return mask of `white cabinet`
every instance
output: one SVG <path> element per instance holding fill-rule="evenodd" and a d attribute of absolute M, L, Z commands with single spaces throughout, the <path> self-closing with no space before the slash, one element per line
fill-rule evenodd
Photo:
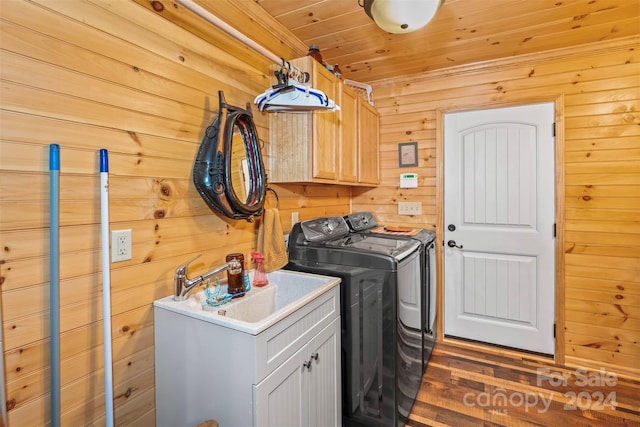
<path fill-rule="evenodd" d="M 192 426 L 209 419 L 216 419 L 222 427 L 270 426 L 339 426 L 341 418 L 340 310 L 339 284 L 256 335 L 216 324 L 194 317 L 154 305 L 156 388 L 156 423 L 158 427 Z M 311 370 L 302 366 L 310 361 Z"/>
<path fill-rule="evenodd" d="M 336 372 L 340 372 L 340 322 L 339 318 L 312 339 L 301 349 L 260 383 L 254 386 L 255 418 L 254 427 L 306 426 L 340 426 L 341 386 Z"/>

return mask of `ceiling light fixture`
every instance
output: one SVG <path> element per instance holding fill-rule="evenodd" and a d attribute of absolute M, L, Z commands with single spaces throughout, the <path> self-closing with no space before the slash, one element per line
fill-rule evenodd
<path fill-rule="evenodd" d="M 423 27 L 432 19 L 436 12 L 443 2 L 443 0 L 358 0 L 358 4 L 365 9 L 368 16 L 382 29 L 387 32 L 399 34 L 415 31 Z"/>

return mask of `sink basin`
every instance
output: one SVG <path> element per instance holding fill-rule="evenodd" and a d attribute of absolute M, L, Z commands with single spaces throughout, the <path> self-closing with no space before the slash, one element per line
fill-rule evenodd
<path fill-rule="evenodd" d="M 340 278 L 285 270 L 278 270 L 267 274 L 269 284 L 261 288 L 254 287 L 243 297 L 234 299 L 223 305 L 215 307 L 202 306 L 206 298 L 203 290 L 191 296 L 185 301 L 179 302 L 173 301 L 171 296 L 155 301 L 153 305 L 208 322 L 256 335 L 317 297 L 340 283 Z M 222 286 L 221 293 L 226 293 L 226 286 Z"/>

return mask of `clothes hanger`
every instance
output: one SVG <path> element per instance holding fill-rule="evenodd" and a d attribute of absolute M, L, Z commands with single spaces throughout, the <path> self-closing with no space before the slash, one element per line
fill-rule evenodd
<path fill-rule="evenodd" d="M 329 99 L 327 95 L 320 90 L 311 88 L 308 84 L 310 77 L 309 73 L 303 71 L 281 58 L 281 64 L 280 69 L 274 72 L 274 74 L 278 82 L 266 90 L 255 98 L 254 102 L 260 111 L 266 111 L 299 112 L 321 110 L 334 110 L 338 108 L 333 100 Z"/>

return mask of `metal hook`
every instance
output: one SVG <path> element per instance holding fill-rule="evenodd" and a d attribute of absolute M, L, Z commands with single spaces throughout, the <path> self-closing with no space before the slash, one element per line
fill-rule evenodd
<path fill-rule="evenodd" d="M 309 79 L 310 79 L 310 75 L 308 72 L 304 72 L 298 67 L 294 65 L 293 67 L 292 65 L 292 71 L 291 75 L 298 83 L 303 84 L 308 83 Z"/>
<path fill-rule="evenodd" d="M 267 187 L 266 191 L 270 191 L 275 195 L 276 199 L 276 208 L 279 209 L 279 197 L 276 191 L 273 189 L 269 187 Z"/>

